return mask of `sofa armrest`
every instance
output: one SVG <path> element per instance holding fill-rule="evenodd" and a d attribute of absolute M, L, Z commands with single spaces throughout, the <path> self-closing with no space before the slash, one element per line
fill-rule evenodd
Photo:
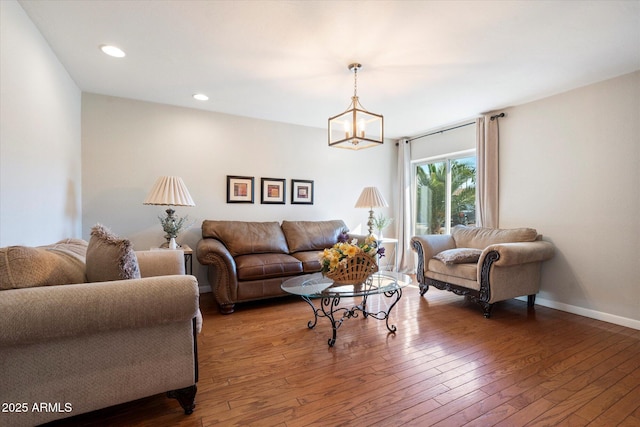
<path fill-rule="evenodd" d="M 454 249 L 456 246 L 454 241 L 451 235 L 416 235 L 411 238 L 411 247 L 417 254 L 417 264 L 416 273 L 417 279 L 420 284 L 425 284 L 426 270 L 430 259 L 438 253 L 448 249 Z"/>
<path fill-rule="evenodd" d="M 443 251 L 456 248 L 455 242 L 451 235 L 441 234 L 443 235 L 437 235 L 417 235 L 412 237 L 411 242 L 411 246 L 418 254 L 423 256 L 425 260 L 430 259 L 437 254 Z"/>
<path fill-rule="evenodd" d="M 220 257 L 225 260 L 225 262 L 229 263 L 229 267 L 235 269 L 235 262 L 233 256 L 222 242 L 216 239 L 210 238 L 206 238 L 199 241 L 196 250 L 196 255 L 199 262 L 204 265 L 211 265 L 214 261 L 214 257 Z"/>
<path fill-rule="evenodd" d="M 142 277 L 148 277 L 170 275 L 185 275 L 184 251 L 180 250 L 149 250 L 147 251 L 136 251 L 140 272 Z"/>
<path fill-rule="evenodd" d="M 217 301 L 221 306 L 228 305 L 233 305 L 237 297 L 238 280 L 236 270 L 236 261 L 223 243 L 216 239 L 210 238 L 204 238 L 199 241 L 196 250 L 198 261 L 203 265 L 208 265 L 208 280 Z"/>
<path fill-rule="evenodd" d="M 491 245 L 484 249 L 479 261 L 480 265 L 487 254 L 493 251 L 498 252 L 499 258 L 492 264 L 498 267 L 517 265 L 536 262 L 541 262 L 549 259 L 553 257 L 555 250 L 552 243 L 545 241 L 535 241 L 533 242 L 503 243 Z"/>
<path fill-rule="evenodd" d="M 185 321 L 190 321 L 197 315 L 199 304 L 199 293 L 197 280 L 194 276 L 176 275 L 107 282 L 39 287 L 1 291 L 0 306 L 0 347 L 38 342 L 45 340 L 92 334 L 110 330 L 142 328 L 154 325 Z"/>

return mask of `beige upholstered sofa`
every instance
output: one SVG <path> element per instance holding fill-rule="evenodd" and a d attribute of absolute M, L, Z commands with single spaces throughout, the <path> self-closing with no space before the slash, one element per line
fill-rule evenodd
<path fill-rule="evenodd" d="M 267 222 L 217 221 L 205 220 L 202 225 L 202 237 L 197 246 L 197 259 L 203 265 L 208 266 L 208 279 L 221 312 L 225 314 L 233 313 L 236 303 L 288 295 L 280 287 L 281 283 L 291 277 L 320 271 L 319 252 L 335 244 L 340 234 L 349 232 L 343 220 L 317 221 L 299 221 Z"/>
<path fill-rule="evenodd" d="M 0 426 L 36 425 L 156 394 L 168 392 L 169 397 L 177 398 L 187 414 L 193 411 L 197 377 L 196 331 L 199 315 L 199 293 L 196 277 L 184 275 L 184 259 L 181 251 L 151 251 L 134 253 L 135 269 L 143 278 L 86 283 L 85 261 L 88 257 L 86 240 L 68 239 L 46 247 L 0 247 L 0 404 Z M 104 267 L 98 267 L 98 274 L 104 274 Z"/>
<path fill-rule="evenodd" d="M 493 304 L 500 301 L 521 296 L 528 296 L 528 306 L 533 307 L 540 285 L 541 263 L 553 257 L 554 249 L 553 244 L 542 240 L 535 229 L 528 228 L 510 229 L 494 229 L 459 225 L 454 227 L 450 235 L 419 235 L 412 238 L 411 245 L 418 255 L 417 277 L 421 295 L 425 294 L 430 286 L 470 297 L 481 305 L 486 318 L 490 317 Z"/>

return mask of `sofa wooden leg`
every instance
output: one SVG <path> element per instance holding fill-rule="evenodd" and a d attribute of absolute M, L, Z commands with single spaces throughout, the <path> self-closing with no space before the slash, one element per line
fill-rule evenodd
<path fill-rule="evenodd" d="M 420 283 L 419 286 L 420 297 L 421 296 L 422 296 L 428 291 L 429 285 Z"/>
<path fill-rule="evenodd" d="M 195 407 L 195 397 L 197 389 L 195 383 L 194 385 L 184 388 L 167 392 L 167 397 L 177 399 L 184 411 L 186 415 L 192 414 Z"/>
<path fill-rule="evenodd" d="M 194 385 L 176 390 L 172 390 L 167 392 L 167 397 L 172 399 L 176 399 L 184 411 L 185 415 L 193 414 L 193 410 L 196 406 L 196 392 L 198 389 L 195 384 Z"/>
<path fill-rule="evenodd" d="M 530 295 L 528 295 L 527 306 L 530 307 L 534 307 L 535 303 L 536 295 L 534 294 Z"/>
<path fill-rule="evenodd" d="M 221 315 L 222 314 L 231 314 L 234 312 L 235 304 L 231 303 L 233 304 L 221 304 L 219 307 Z"/>
<path fill-rule="evenodd" d="M 485 303 L 487 302 L 478 301 L 478 302 L 481 306 L 483 310 L 483 314 L 486 319 L 490 318 L 492 309 L 493 308 L 493 304 Z"/>

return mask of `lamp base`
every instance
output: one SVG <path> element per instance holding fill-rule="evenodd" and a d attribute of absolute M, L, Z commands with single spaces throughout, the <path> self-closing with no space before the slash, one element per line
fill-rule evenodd
<path fill-rule="evenodd" d="M 166 241 L 160 245 L 160 248 L 165 249 L 180 249 L 182 246 L 176 242 L 175 241 L 175 239 L 173 239 L 175 243 L 177 245 L 173 248 L 170 247 L 171 240 L 168 240 Z"/>
<path fill-rule="evenodd" d="M 372 208 L 369 212 L 369 218 L 367 223 L 368 227 L 368 234 L 371 235 L 373 234 L 374 224 L 374 212 Z"/>

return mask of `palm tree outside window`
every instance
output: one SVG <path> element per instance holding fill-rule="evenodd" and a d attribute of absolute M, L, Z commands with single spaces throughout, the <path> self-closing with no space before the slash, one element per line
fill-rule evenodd
<path fill-rule="evenodd" d="M 459 224 L 470 225 L 475 225 L 476 175 L 476 164 L 475 149 L 473 153 L 467 152 L 454 156 L 447 156 L 436 159 L 430 159 L 415 164 L 414 171 L 414 193 L 416 210 L 414 214 L 414 228 L 415 234 L 449 234 L 451 227 Z"/>

